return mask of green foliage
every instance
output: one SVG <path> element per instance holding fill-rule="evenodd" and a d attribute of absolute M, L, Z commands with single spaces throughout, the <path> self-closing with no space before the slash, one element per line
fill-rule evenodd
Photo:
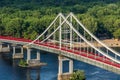
<path fill-rule="evenodd" d="M 98 24 L 97 26 L 97 22 L 96 18 L 93 17 L 89 15 L 86 15 L 84 19 L 83 18 L 82 22 L 86 27 L 88 29 L 93 33 L 95 33 L 98 27 L 97 28 Z"/>
<path fill-rule="evenodd" d="M 22 33 L 22 30 L 23 20 L 19 18 L 15 18 L 13 19 L 7 23 L 6 28 L 6 33 L 9 33 L 7 34 L 12 35 L 16 37 L 21 37 Z"/>
<path fill-rule="evenodd" d="M 51 22 L 59 12 L 62 12 L 66 14 L 72 11 L 72 12 L 76 14 L 80 21 L 95 35 L 99 37 L 102 37 L 98 35 L 102 35 L 105 34 L 109 34 L 106 36 L 111 37 L 112 37 L 116 35 L 115 33 L 120 26 L 120 15 L 119 17 L 120 11 L 120 1 L 118 0 L 106 0 L 102 1 L 98 0 L 46 0 L 23 0 L 16 1 L 18 0 L 0 0 L 0 35 L 5 35 L 19 37 L 23 37 L 29 39 L 33 39 L 37 36 L 42 33 L 45 29 Z"/>
<path fill-rule="evenodd" d="M 74 5 L 72 9 L 72 12 L 79 13 L 83 13 L 88 9 L 84 6 L 83 6 L 76 4 L 78 5 Z"/>
<path fill-rule="evenodd" d="M 69 79 L 72 80 L 85 80 L 85 76 L 84 71 L 80 70 L 78 70 L 73 73 L 71 78 Z"/>
<path fill-rule="evenodd" d="M 26 67 L 28 65 L 25 60 L 21 59 L 19 63 L 19 66 L 24 67 Z"/>
<path fill-rule="evenodd" d="M 116 30 L 113 34 L 115 38 L 120 39 L 120 28 Z"/>
<path fill-rule="evenodd" d="M 4 27 L 1 20 L 0 21 L 0 34 L 1 36 L 4 32 Z"/>

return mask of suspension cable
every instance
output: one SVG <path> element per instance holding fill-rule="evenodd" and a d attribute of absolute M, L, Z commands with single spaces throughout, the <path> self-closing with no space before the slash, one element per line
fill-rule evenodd
<path fill-rule="evenodd" d="M 45 41 L 52 36 L 60 27 L 64 24 L 69 17 L 71 15 L 68 15 L 64 20 L 58 27 L 57 29 L 56 27 L 56 30 L 52 32 L 49 36 L 46 36 L 48 37 L 40 42 L 43 42 Z M 62 14 L 61 15 L 60 13 L 61 17 L 63 17 Z"/>
<path fill-rule="evenodd" d="M 85 41 L 88 45 L 92 47 L 103 55 L 116 62 L 120 64 L 120 60 L 115 59 L 112 57 L 108 55 L 107 55 L 102 51 L 98 49 L 94 46 L 92 45 L 94 44 L 92 44 L 86 39 L 77 31 L 76 30 L 71 24 L 70 26 L 70 22 L 69 24 L 68 20 L 66 20 L 66 23 L 72 28 L 75 33 Z M 64 19 L 66 18 L 62 15 Z"/>
<path fill-rule="evenodd" d="M 77 19 L 73 13 L 70 13 L 73 18 L 79 23 L 79 26 L 80 24 L 82 28 L 89 34 L 91 35 L 89 36 L 92 36 L 96 41 L 109 50 L 120 57 L 120 53 L 119 53 L 114 50 L 110 48 L 99 40 L 99 39 L 94 36 L 91 32 L 87 30 L 81 22 Z"/>
<path fill-rule="evenodd" d="M 59 13 L 55 19 L 53 21 L 42 34 L 37 37 L 36 39 L 29 43 L 24 46 L 27 46 L 29 45 L 32 44 L 42 36 L 43 36 L 43 34 L 47 32 L 54 23 L 59 17 L 60 15 L 61 17 L 61 13 Z"/>

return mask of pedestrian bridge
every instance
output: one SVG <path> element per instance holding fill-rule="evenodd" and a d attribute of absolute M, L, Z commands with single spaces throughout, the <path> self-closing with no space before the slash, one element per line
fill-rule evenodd
<path fill-rule="evenodd" d="M 120 74 L 120 53 L 117 52 L 109 47 L 103 43 L 90 32 L 77 18 L 73 13 L 71 13 L 67 16 L 66 17 L 61 13 L 58 14 L 58 15 L 53 21 L 42 34 L 38 36 L 35 40 L 29 40 L 21 38 L 17 38 L 6 36 L 0 36 L 0 42 L 10 43 L 15 44 L 20 44 L 27 48 L 34 48 L 39 50 L 43 50 L 49 52 L 57 54 L 61 57 L 59 57 L 59 74 L 62 74 L 62 60 L 63 62 L 66 56 L 68 60 L 69 59 L 73 59 L 77 60 L 90 64 L 104 69 L 107 70 Z M 73 64 L 70 60 L 69 71 L 71 74 L 73 70 Z M 97 46 L 95 45 L 99 45 L 102 47 Z M 62 57 L 60 56 L 64 56 L 65 57 Z M 85 45 L 80 45 L 83 44 Z"/>

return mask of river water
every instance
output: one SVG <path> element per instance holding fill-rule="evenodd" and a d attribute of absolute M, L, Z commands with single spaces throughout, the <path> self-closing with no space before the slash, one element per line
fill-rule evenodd
<path fill-rule="evenodd" d="M 37 69 L 30 69 L 22 68 L 17 66 L 17 60 L 12 60 L 10 56 L 10 55 L 12 52 L 4 54 L 2 52 L 0 55 L 0 80 L 57 80 L 58 66 L 58 62 L 57 55 L 50 53 L 45 52 L 41 52 L 41 61 L 47 63 L 47 66 L 42 66 L 41 68 Z M 120 75 L 116 74 L 112 72 L 107 71 L 103 69 L 90 65 L 76 60 L 74 60 L 74 69 L 80 69 L 85 71 L 86 79 L 87 80 L 120 80 Z M 68 66 L 67 68 L 68 63 L 66 61 L 63 66 L 64 66 L 64 71 L 68 71 Z M 37 53 L 34 51 L 32 51 L 32 53 Z M 120 48 L 118 48 L 118 52 L 120 49 Z M 35 56 L 35 54 L 32 55 Z M 115 49 L 117 50 L 116 47 Z M 26 54 L 25 55 L 26 57 Z"/>

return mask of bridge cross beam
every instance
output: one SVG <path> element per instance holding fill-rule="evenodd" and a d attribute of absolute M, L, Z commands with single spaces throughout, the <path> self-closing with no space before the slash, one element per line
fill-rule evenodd
<path fill-rule="evenodd" d="M 18 46 L 14 44 L 13 45 L 13 52 L 12 57 L 13 59 L 18 58 L 23 58 L 23 52 L 24 54 L 23 50 L 23 47 L 22 46 Z M 16 48 L 20 49 L 20 52 L 17 53 L 16 49 L 18 49 Z"/>
<path fill-rule="evenodd" d="M 16 54 L 16 48 L 17 47 L 13 46 L 13 54 Z M 21 47 L 20 46 L 21 50 L 21 54 L 23 54 L 23 48 Z"/>

